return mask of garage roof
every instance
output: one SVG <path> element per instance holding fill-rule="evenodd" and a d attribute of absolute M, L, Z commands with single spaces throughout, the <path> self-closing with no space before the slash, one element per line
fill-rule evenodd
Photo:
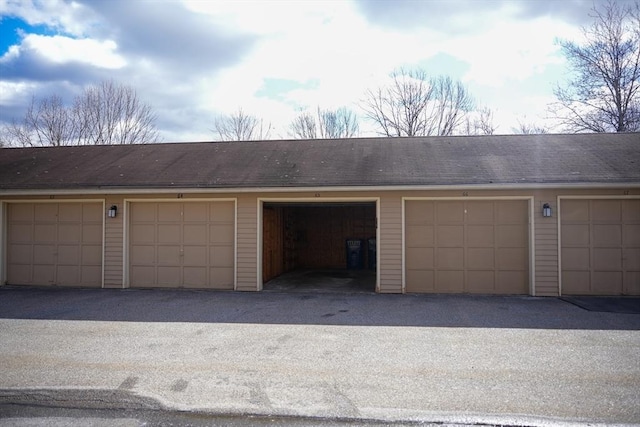
<path fill-rule="evenodd" d="M 0 150 L 0 190 L 47 189 L 170 188 L 223 188 L 383 186 L 412 186 L 522 184 L 640 183 L 640 133 L 620 134 L 520 135 L 399 138 L 364 138 L 333 140 L 285 140 L 252 142 L 168 143 L 142 145 L 5 148 Z"/>

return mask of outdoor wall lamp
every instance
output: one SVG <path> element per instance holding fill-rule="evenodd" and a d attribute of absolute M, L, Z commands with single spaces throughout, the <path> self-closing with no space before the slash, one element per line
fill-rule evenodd
<path fill-rule="evenodd" d="M 109 208 L 108 213 L 108 217 L 111 218 L 115 218 L 117 213 L 117 206 L 115 205 L 113 205 Z"/>
<path fill-rule="evenodd" d="M 552 215 L 552 211 L 550 206 L 548 203 L 544 203 L 542 210 L 543 217 L 551 217 Z"/>

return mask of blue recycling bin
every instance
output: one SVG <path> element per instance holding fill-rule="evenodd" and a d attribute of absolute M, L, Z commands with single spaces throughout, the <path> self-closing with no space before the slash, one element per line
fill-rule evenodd
<path fill-rule="evenodd" d="M 361 269 L 363 266 L 363 241 L 356 239 L 347 239 L 346 242 L 347 268 L 348 269 Z"/>
<path fill-rule="evenodd" d="M 376 238 L 369 238 L 367 242 L 368 252 L 368 268 L 371 270 L 376 270 L 377 264 L 377 253 Z"/>

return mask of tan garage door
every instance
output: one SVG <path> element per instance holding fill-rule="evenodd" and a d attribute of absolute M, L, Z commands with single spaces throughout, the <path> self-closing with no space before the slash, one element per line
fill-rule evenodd
<path fill-rule="evenodd" d="M 130 204 L 130 238 L 129 246 L 130 268 L 130 287 L 169 287 L 234 289 L 234 225 L 235 211 L 233 202 L 167 202 L 161 203 L 135 202 Z"/>
<path fill-rule="evenodd" d="M 529 294 L 529 271 L 528 204 L 526 200 L 510 201 L 406 201 L 405 220 L 406 292 L 439 293 Z"/>
<path fill-rule="evenodd" d="M 103 213 L 103 203 L 73 203 L 10 203 L 7 207 L 7 225 L 8 229 L 7 252 L 7 283 L 17 285 L 48 285 L 102 287 Z"/>
<path fill-rule="evenodd" d="M 640 200 L 561 200 L 561 237 L 562 295 L 640 295 Z"/>

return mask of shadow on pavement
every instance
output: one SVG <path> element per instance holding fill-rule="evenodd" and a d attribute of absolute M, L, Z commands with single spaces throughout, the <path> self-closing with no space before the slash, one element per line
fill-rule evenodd
<path fill-rule="evenodd" d="M 0 319 L 84 320 L 91 321 L 233 323 L 368 326 L 496 328 L 614 330 L 640 330 L 640 315 L 589 311 L 557 298 L 451 295 L 400 295 L 364 293 L 289 293 L 273 292 L 251 293 L 186 290 L 134 290 L 2 287 L 0 291 Z"/>

